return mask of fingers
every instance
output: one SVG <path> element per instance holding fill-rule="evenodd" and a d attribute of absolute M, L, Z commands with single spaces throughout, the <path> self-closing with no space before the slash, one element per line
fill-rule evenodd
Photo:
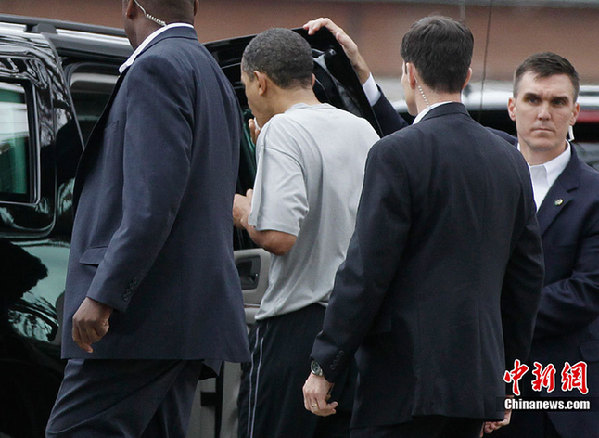
<path fill-rule="evenodd" d="M 96 341 L 92 341 L 95 337 L 85 329 L 74 324 L 73 323 L 73 328 L 72 333 L 73 339 L 80 348 L 88 353 L 93 353 L 93 349 L 91 344 Z"/>
<path fill-rule="evenodd" d="M 328 382 L 322 377 L 318 377 L 311 374 L 306 381 L 302 389 L 304 397 L 304 407 L 309 411 L 316 415 L 324 417 L 335 414 L 338 404 L 337 402 L 327 403 L 330 398 L 330 391 L 333 385 L 334 384 Z"/>
<path fill-rule="evenodd" d="M 335 34 L 342 30 L 338 25 L 328 18 L 319 18 L 317 19 L 311 20 L 304 24 L 303 28 L 308 31 L 308 34 L 311 35 L 315 33 L 321 29 L 321 28 L 326 27 L 331 33 Z"/>
<path fill-rule="evenodd" d="M 338 402 L 334 402 L 329 404 L 325 402 L 321 402 L 323 403 L 316 403 L 317 405 L 316 407 L 312 407 L 312 413 L 318 416 L 324 417 L 336 414 L 336 407 L 338 406 Z"/>
<path fill-rule="evenodd" d="M 304 405 L 307 410 L 318 416 L 326 417 L 331 415 L 336 414 L 336 409 L 338 405 L 338 402 L 327 403 L 323 400 L 312 399 L 304 398 Z"/>
<path fill-rule="evenodd" d="M 310 35 L 325 27 L 333 34 L 343 49 L 359 78 L 361 84 L 365 83 L 371 74 L 370 70 L 366 62 L 362 56 L 357 45 L 345 31 L 331 20 L 327 18 L 318 18 L 318 19 L 308 21 L 303 27 Z"/>
<path fill-rule="evenodd" d="M 504 420 L 500 421 L 489 421 L 485 422 L 483 426 L 483 430 L 485 434 L 490 434 L 495 431 L 509 424 L 509 421 Z M 481 435 L 482 437 L 482 433 L 481 431 Z"/>
<path fill-rule="evenodd" d="M 331 20 L 327 18 L 318 18 L 320 19 L 311 20 L 302 26 L 307 31 L 310 36 L 315 33 L 324 27 L 328 29 L 335 36 L 337 40 L 345 50 L 351 49 L 352 51 L 357 49 L 357 47 L 351 38 L 343 31 L 344 30 Z"/>
<path fill-rule="evenodd" d="M 108 333 L 109 327 L 108 319 L 112 310 L 108 307 L 87 298 L 86 297 L 72 319 L 72 337 L 74 341 L 80 348 L 89 353 L 93 352 L 92 344 L 99 341 Z"/>
<path fill-rule="evenodd" d="M 80 348 L 88 353 L 93 353 L 93 349 L 89 343 L 83 340 L 83 336 L 82 336 L 78 327 L 74 324 L 73 323 L 72 332 L 72 337 L 74 341 Z"/>
<path fill-rule="evenodd" d="M 497 430 L 510 424 L 512 410 L 505 410 L 504 415 L 504 419 L 501 421 L 488 421 L 484 423 L 483 428 L 484 433 L 489 434 Z"/>
<path fill-rule="evenodd" d="M 255 119 L 250 119 L 248 122 L 249 132 L 250 130 L 250 136 L 254 144 L 257 144 L 257 140 L 260 134 L 261 130 L 258 126 L 258 125 Z"/>
<path fill-rule="evenodd" d="M 94 351 L 91 345 L 92 344 L 102 339 L 108 333 L 108 323 L 97 325 L 94 323 L 84 323 L 80 321 L 74 321 L 73 324 L 72 335 L 73 339 L 81 349 L 89 353 Z"/>

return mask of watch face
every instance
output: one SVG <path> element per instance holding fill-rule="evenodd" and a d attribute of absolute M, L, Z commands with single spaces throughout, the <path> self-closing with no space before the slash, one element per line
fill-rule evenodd
<path fill-rule="evenodd" d="M 311 370 L 314 375 L 322 377 L 324 375 L 323 371 L 321 367 L 317 362 L 313 360 L 311 363 Z"/>

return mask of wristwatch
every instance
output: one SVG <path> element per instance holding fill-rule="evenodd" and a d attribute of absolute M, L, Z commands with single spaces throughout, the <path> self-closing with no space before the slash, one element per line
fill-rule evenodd
<path fill-rule="evenodd" d="M 311 373 L 319 377 L 324 377 L 324 372 L 322 368 L 319 363 L 314 360 L 312 360 L 311 363 Z"/>

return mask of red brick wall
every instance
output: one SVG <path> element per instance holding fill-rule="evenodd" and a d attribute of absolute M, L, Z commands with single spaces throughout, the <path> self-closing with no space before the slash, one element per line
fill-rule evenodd
<path fill-rule="evenodd" d="M 260 32 L 269 27 L 298 27 L 312 17 L 327 16 L 335 20 L 350 33 L 358 43 L 375 73 L 382 76 L 398 76 L 400 72 L 399 44 L 402 35 L 416 19 L 435 13 L 461 18 L 461 9 L 457 6 L 422 5 L 379 2 L 299 1 L 270 0 L 234 1 L 230 0 L 201 0 L 196 24 L 201 42 Z M 514 69 L 527 55 L 539 51 L 550 50 L 568 58 L 580 72 L 584 83 L 599 83 L 598 49 L 599 33 L 599 8 L 587 8 L 495 7 L 492 12 L 487 68 L 487 79 L 509 80 Z M 0 0 L 0 12 L 4 13 L 54 18 L 121 27 L 120 0 Z M 487 31 L 488 8 L 467 6 L 465 10 L 465 19 L 475 35 L 474 71 L 473 80 L 481 80 Z"/>

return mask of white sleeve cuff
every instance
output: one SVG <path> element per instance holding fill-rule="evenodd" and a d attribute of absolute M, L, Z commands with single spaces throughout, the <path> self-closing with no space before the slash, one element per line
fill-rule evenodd
<path fill-rule="evenodd" d="M 364 92 L 368 100 L 371 107 L 375 105 L 381 95 L 373 76 L 372 72 L 366 82 L 362 86 Z"/>

